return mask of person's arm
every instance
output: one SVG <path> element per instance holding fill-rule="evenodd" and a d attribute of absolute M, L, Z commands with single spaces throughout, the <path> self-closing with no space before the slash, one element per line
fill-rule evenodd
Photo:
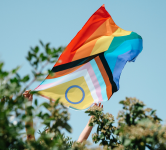
<path fill-rule="evenodd" d="M 26 90 L 23 94 L 24 97 L 28 99 L 31 103 L 32 105 L 33 95 L 29 93 L 31 90 Z M 30 132 L 28 128 L 26 128 L 27 137 L 27 141 L 31 140 L 35 140 L 35 138 L 34 134 L 31 134 L 31 131 Z M 31 130 L 32 129 L 33 129 L 33 120 L 29 120 L 31 121 L 25 122 L 25 125 L 29 125 Z M 26 113 L 27 113 L 27 112 L 26 111 Z"/>
<path fill-rule="evenodd" d="M 89 126 L 90 121 L 92 117 L 93 116 L 91 116 L 87 124 L 82 132 L 79 137 L 77 141 L 78 142 L 82 143 L 85 139 L 86 141 L 89 136 L 93 127 L 91 126 Z"/>
<path fill-rule="evenodd" d="M 87 124 L 82 132 L 79 137 L 77 141 L 77 142 L 81 143 L 86 140 L 87 140 L 90 134 L 93 127 L 91 126 L 89 126 L 89 124 L 92 117 L 93 119 L 93 116 L 91 116 Z M 103 109 L 103 104 L 102 107 L 100 102 L 99 104 L 99 108 L 101 106 Z M 96 103 L 96 105 L 97 105 L 97 104 Z"/>

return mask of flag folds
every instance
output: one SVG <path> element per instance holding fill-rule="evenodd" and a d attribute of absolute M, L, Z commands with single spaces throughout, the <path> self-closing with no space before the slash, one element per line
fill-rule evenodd
<path fill-rule="evenodd" d="M 35 89 L 40 95 L 49 99 L 55 100 L 58 98 L 68 107 L 81 110 L 87 108 L 96 102 L 96 103 L 109 100 L 113 93 L 119 89 L 119 81 L 120 75 L 127 61 L 134 61 L 135 59 L 142 50 L 142 40 L 141 36 L 134 32 L 124 30 L 116 25 L 112 18 L 103 5 L 93 14 L 82 28 L 67 46 L 63 53 L 60 56 L 57 62 L 52 69 L 53 75 L 54 76 L 48 75 L 44 81 Z"/>

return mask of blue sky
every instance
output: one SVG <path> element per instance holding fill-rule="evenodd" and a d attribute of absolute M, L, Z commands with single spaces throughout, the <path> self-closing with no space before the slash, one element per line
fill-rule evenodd
<path fill-rule="evenodd" d="M 31 68 L 25 58 L 29 49 L 34 46 L 39 45 L 40 38 L 45 43 L 50 42 L 52 47 L 66 46 L 81 28 L 92 14 L 93 14 L 103 3 L 117 25 L 126 30 L 136 32 L 143 37 L 143 50 L 134 63 L 127 63 L 122 73 L 120 80 L 120 90 L 112 96 L 112 98 L 107 102 L 103 103 L 104 107 L 104 112 L 112 113 L 116 118 L 118 111 L 122 108 L 119 101 L 124 99 L 126 96 L 131 97 L 136 97 L 144 102 L 147 106 L 157 110 L 158 116 L 165 120 L 166 118 L 166 95 L 165 97 L 166 89 L 166 71 L 165 67 L 166 63 L 165 56 L 166 58 L 166 39 L 165 41 L 166 29 L 165 27 L 166 23 L 166 0 L 159 0 L 161 1 L 153 0 L 102 0 L 104 1 L 90 0 L 79 1 L 73 0 L 68 1 L 62 0 L 51 0 L 47 1 L 41 0 L 33 0 L 23 1 L 19 0 L 11 1 L 6 1 L 0 0 L 0 60 L 5 61 L 5 69 L 9 70 L 21 64 L 20 74 L 24 75 L 29 73 Z M 66 134 L 73 138 L 73 140 L 77 140 L 80 134 L 87 123 L 89 118 L 83 111 L 79 111 L 69 110 L 71 115 L 70 124 L 73 128 L 73 134 Z M 35 88 L 39 83 L 35 83 L 31 88 Z M 43 102 L 43 99 L 39 97 L 39 101 Z M 95 127 L 91 133 L 95 132 Z M 89 139 L 91 141 L 91 134 Z M 50 66 L 50 70 L 53 65 Z"/>

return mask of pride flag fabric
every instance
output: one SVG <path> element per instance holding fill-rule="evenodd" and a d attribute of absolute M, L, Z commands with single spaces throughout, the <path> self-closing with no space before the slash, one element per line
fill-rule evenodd
<path fill-rule="evenodd" d="M 60 101 L 64 103 L 68 107 L 80 110 L 85 109 L 92 105 L 92 104 L 109 100 L 114 92 L 118 91 L 119 87 L 119 79 L 122 71 L 127 61 L 134 61 L 135 59 L 142 50 L 142 40 L 141 36 L 134 32 L 124 30 L 116 25 L 112 18 L 103 5 L 93 14 L 82 28 L 67 46 L 52 69 L 53 76 L 49 75 L 46 78 L 35 90 L 42 96 L 49 99 L 55 100 L 60 98 Z"/>

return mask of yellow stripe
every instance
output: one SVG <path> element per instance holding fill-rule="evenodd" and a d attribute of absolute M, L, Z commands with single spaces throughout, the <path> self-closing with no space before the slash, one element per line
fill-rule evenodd
<path fill-rule="evenodd" d="M 103 36 L 99 39 L 97 41 L 90 55 L 90 56 L 93 55 L 106 51 L 109 47 L 114 37 L 112 35 L 110 36 Z"/>
<path fill-rule="evenodd" d="M 110 36 L 103 36 L 97 40 L 97 41 L 90 55 L 91 56 L 105 51 L 108 50 L 109 47 L 114 37 L 123 36 L 130 35 L 131 33 L 131 31 L 127 31 L 120 28 L 119 28 Z"/>
<path fill-rule="evenodd" d="M 123 36 L 130 35 L 132 31 L 128 31 L 121 29 L 123 28 L 119 28 L 112 34 L 114 37 Z"/>

